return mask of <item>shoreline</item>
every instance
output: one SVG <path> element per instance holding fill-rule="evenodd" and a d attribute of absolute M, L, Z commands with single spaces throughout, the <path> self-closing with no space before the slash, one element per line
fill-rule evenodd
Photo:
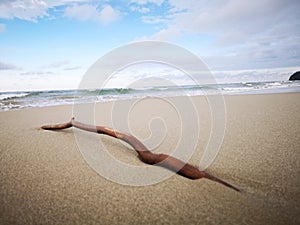
<path fill-rule="evenodd" d="M 206 96 L 221 95 L 225 96 L 236 95 L 247 95 L 288 93 L 296 93 L 300 92 L 300 82 L 282 81 L 273 81 L 271 82 L 261 82 L 214 84 L 193 85 L 173 86 L 156 86 L 145 88 L 136 88 L 132 87 L 128 88 L 113 88 L 86 90 L 80 90 L 76 89 L 70 90 L 31 91 L 5 92 L 0 92 L 0 111 L 4 111 L 21 108 L 25 108 L 45 106 L 49 106 L 69 104 L 82 104 L 94 102 L 105 102 L 143 98 L 150 97 L 165 97 L 163 98 L 186 96 Z"/>
<path fill-rule="evenodd" d="M 14 108 L 7 110 L 0 110 L 0 113 L 5 112 L 15 111 L 32 109 L 37 108 L 42 108 L 63 107 L 70 107 L 76 105 L 82 105 L 87 104 L 85 105 L 94 104 L 98 105 L 101 104 L 112 104 L 112 103 L 124 101 L 124 102 L 129 101 L 133 101 L 142 100 L 146 98 L 162 98 L 166 99 L 179 98 L 204 98 L 216 96 L 220 96 L 225 99 L 232 96 L 239 97 L 246 96 L 244 97 L 251 96 L 259 96 L 270 95 L 274 96 L 279 95 L 288 95 L 299 94 L 300 92 L 300 91 L 286 91 L 281 92 L 273 92 L 267 93 L 269 92 L 261 93 L 232 93 L 213 95 L 215 94 L 202 95 L 182 96 L 156 96 L 142 97 L 138 97 L 126 99 L 114 99 L 103 101 L 98 101 L 82 103 L 77 103 L 59 104 L 53 105 L 35 106 L 31 106 L 20 108 Z"/>
<path fill-rule="evenodd" d="M 243 95 L 224 95 L 226 107 L 226 128 L 224 137 L 218 156 L 206 171 L 240 188 L 243 192 L 237 193 L 217 183 L 204 179 L 190 180 L 175 174 L 164 181 L 152 185 L 138 187 L 122 185 L 111 181 L 97 174 L 85 161 L 78 148 L 73 129 L 55 132 L 38 130 L 42 125 L 69 121 L 72 116 L 72 105 L 48 106 L 0 112 L 1 137 L 0 148 L 1 181 L 0 198 L 0 220 L 1 224 L 51 224 L 55 223 L 82 224 L 110 224 L 115 223 L 138 224 L 180 224 L 185 223 L 218 224 L 222 223 L 233 224 L 300 224 L 299 210 L 300 204 L 299 178 L 300 170 L 299 134 L 300 130 L 300 113 L 299 93 L 279 93 L 281 94 Z M 158 100 L 150 99 L 146 104 L 136 105 L 128 119 L 132 133 L 145 143 L 151 144 L 147 138 L 151 134 L 148 123 L 150 119 L 160 114 L 164 120 L 164 125 L 168 130 L 159 146 L 153 146 L 153 151 L 167 153 L 176 147 L 180 131 L 179 117 L 172 108 L 161 104 L 157 107 Z M 200 134 L 196 149 L 188 162 L 194 165 L 198 165 L 210 135 L 211 123 L 207 100 L 204 96 L 192 97 L 196 102 L 195 106 L 199 113 Z M 137 154 L 117 140 L 99 134 L 99 137 L 111 155 L 123 163 L 143 167 L 143 163 L 137 158 Z M 95 105 L 96 124 L 118 128 L 123 131 L 117 119 L 121 114 L 112 115 L 110 111 L 113 106 L 112 102 L 102 102 Z M 159 121 L 154 120 L 152 128 L 159 136 L 154 136 L 155 139 L 159 138 L 161 133 L 156 127 L 161 128 Z"/>

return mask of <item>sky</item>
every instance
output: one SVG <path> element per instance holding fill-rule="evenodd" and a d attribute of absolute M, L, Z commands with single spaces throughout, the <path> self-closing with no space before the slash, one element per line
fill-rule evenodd
<path fill-rule="evenodd" d="M 66 89 L 72 89 L 77 87 L 84 73 L 101 57 L 117 47 L 134 42 L 150 40 L 165 41 L 182 47 L 198 56 L 213 73 L 219 82 L 238 82 L 268 80 L 285 80 L 294 72 L 300 69 L 300 0 L 253 0 L 249 1 L 231 0 L 123 0 L 116 1 L 101 0 L 0 0 L 0 91 Z M 135 67 L 134 71 L 141 74 L 145 73 L 146 67 Z"/>

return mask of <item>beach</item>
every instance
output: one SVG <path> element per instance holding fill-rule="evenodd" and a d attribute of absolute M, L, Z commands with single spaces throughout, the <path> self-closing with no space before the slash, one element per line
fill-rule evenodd
<path fill-rule="evenodd" d="M 300 224 L 300 143 L 299 139 L 300 129 L 300 93 L 290 93 L 243 95 L 224 95 L 226 108 L 226 127 L 223 141 L 219 153 L 214 161 L 205 171 L 232 184 L 241 189 L 241 193 L 206 179 L 190 180 L 176 174 L 165 180 L 152 185 L 142 186 L 134 186 L 118 184 L 101 176 L 92 169 L 81 155 L 74 134 L 75 128 L 58 131 L 47 131 L 39 129 L 42 125 L 69 121 L 72 116 L 72 105 L 65 105 L 46 107 L 38 107 L 0 112 L 0 149 L 1 153 L 0 162 L 1 183 L 0 188 L 0 224 L 7 224 Z M 144 120 L 151 118 L 146 112 L 152 109 L 158 114 L 162 114 L 169 131 L 161 144 L 154 151 L 169 154 L 180 135 L 176 113 L 170 113 L 168 107 L 156 107 L 157 99 L 149 99 L 147 104 L 132 111 L 133 115 L 129 117 L 133 133 L 141 139 L 146 138 L 150 131 Z M 201 115 L 199 123 L 201 128 L 198 145 L 189 162 L 197 167 L 210 135 L 211 120 L 205 96 L 193 96 L 196 108 Z M 119 141 L 110 137 L 99 135 L 111 154 L 122 162 L 143 167 L 135 152 L 127 148 Z M 96 104 L 96 125 L 113 126 L 110 112 L 114 102 L 102 102 Z M 166 169 L 158 167 L 162 171 Z"/>

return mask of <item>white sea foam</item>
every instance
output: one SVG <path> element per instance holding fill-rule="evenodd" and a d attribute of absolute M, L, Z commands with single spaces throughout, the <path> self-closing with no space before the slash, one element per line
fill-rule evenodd
<path fill-rule="evenodd" d="M 14 98 L 19 98 L 24 97 L 30 94 L 27 92 L 23 92 L 21 93 L 0 93 L 0 101 L 2 100 L 6 100 Z"/>
<path fill-rule="evenodd" d="M 221 94 L 225 95 L 246 94 L 261 94 L 272 93 L 295 92 L 300 92 L 300 81 L 275 81 L 273 82 L 255 82 L 233 83 L 224 84 L 200 85 L 170 86 L 159 86 L 143 88 L 112 88 L 100 90 L 67 90 L 24 92 L 0 92 L 0 111 L 3 111 L 22 108 L 47 106 L 71 104 L 101 102 L 129 99 L 152 97 L 186 96 L 212 95 Z"/>

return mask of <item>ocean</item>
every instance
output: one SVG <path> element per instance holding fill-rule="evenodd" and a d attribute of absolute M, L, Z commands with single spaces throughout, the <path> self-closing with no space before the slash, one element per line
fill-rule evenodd
<path fill-rule="evenodd" d="M 234 83 L 207 85 L 162 86 L 149 87 L 145 88 L 108 88 L 100 90 L 61 90 L 39 91 L 27 91 L 5 92 L 0 92 L 0 111 L 13 110 L 34 107 L 39 107 L 59 105 L 72 104 L 100 102 L 128 99 L 151 97 L 161 97 L 184 96 L 195 96 L 221 94 L 225 95 L 256 94 L 282 93 L 295 92 L 300 92 L 300 81 L 269 81 L 267 82 L 254 82 Z"/>

